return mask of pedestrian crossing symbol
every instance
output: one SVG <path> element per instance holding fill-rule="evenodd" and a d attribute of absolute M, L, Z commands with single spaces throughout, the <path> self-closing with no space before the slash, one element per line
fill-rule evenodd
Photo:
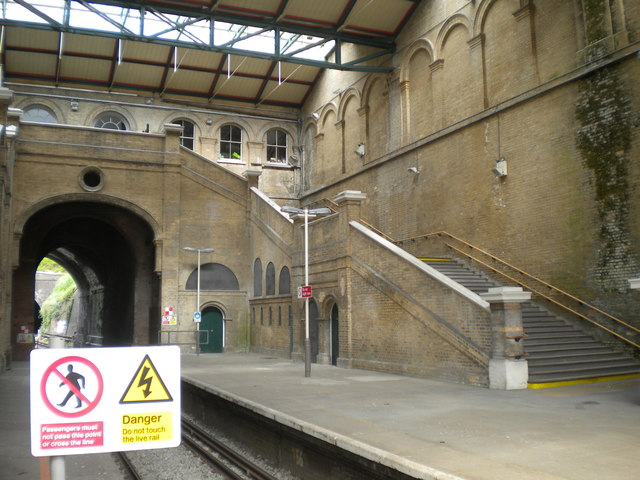
<path fill-rule="evenodd" d="M 133 403 L 169 402 L 174 400 L 162 380 L 148 354 L 147 353 L 141 363 L 119 402 L 120 404 Z"/>

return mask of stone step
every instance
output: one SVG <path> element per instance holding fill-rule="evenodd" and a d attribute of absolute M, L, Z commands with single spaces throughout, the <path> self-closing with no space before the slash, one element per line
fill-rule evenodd
<path fill-rule="evenodd" d="M 526 335 L 524 346 L 529 366 L 529 383 L 543 383 L 573 381 L 579 380 L 640 373 L 640 364 L 615 352 L 585 333 L 532 302 L 525 302 L 522 306 L 522 314 L 523 328 Z M 453 259 L 430 259 L 427 263 L 436 269 L 472 291 L 479 294 L 500 285 L 479 272 L 474 271 Z"/>

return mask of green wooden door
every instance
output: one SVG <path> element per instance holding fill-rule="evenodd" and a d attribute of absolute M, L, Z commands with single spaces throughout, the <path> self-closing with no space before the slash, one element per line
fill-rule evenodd
<path fill-rule="evenodd" d="M 216 308 L 206 308 L 203 312 L 199 330 L 208 330 L 209 343 L 201 343 L 201 353 L 219 353 L 223 352 L 224 323 L 222 312 Z M 207 335 L 201 332 L 201 342 L 206 342 Z"/>

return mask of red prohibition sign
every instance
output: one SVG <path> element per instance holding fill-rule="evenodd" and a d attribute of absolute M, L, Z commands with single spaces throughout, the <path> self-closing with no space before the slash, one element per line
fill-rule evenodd
<path fill-rule="evenodd" d="M 82 416 L 93 410 L 98 404 L 101 398 L 104 386 L 102 377 L 97 367 L 91 362 L 83 357 L 75 356 L 67 356 L 59 359 L 49 366 L 43 375 L 40 387 L 41 397 L 48 408 L 54 413 L 62 417 L 73 418 Z M 89 368 L 95 375 L 98 389 L 95 397 L 92 401 L 82 394 L 83 393 L 56 368 L 60 365 L 73 362 L 82 364 Z M 50 400 L 47 395 L 46 387 L 48 379 L 52 374 L 58 377 L 62 383 L 66 385 L 73 394 L 87 405 L 85 408 L 72 412 L 65 412 L 56 407 Z"/>

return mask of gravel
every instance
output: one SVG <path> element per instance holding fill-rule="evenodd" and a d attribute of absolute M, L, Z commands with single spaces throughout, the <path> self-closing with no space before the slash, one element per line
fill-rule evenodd
<path fill-rule="evenodd" d="M 175 448 L 165 449 L 143 450 L 127 452 L 127 456 L 144 480 L 224 480 L 225 477 L 221 474 L 213 472 L 211 468 L 202 461 L 187 447 L 181 445 Z"/>

